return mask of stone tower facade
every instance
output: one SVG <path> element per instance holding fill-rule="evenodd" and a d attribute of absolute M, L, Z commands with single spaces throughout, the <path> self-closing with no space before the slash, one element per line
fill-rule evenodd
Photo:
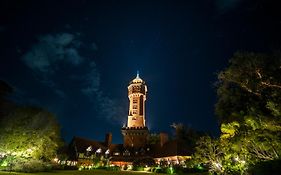
<path fill-rule="evenodd" d="M 127 125 L 121 129 L 124 140 L 124 147 L 129 147 L 140 148 L 145 146 L 147 142 L 148 133 L 149 133 L 147 126 L 146 128 L 145 117 L 145 104 L 147 91 L 147 87 L 144 81 L 139 77 L 139 73 L 138 72 L 136 78 L 132 80 L 129 84 L 128 88 L 129 108 L 129 112 L 128 116 Z"/>

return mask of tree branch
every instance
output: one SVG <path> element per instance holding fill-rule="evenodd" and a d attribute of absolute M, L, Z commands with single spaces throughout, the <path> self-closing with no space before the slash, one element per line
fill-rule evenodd
<path fill-rule="evenodd" d="M 268 83 L 263 81 L 261 81 L 261 84 L 268 87 L 281 89 L 281 85 L 273 84 Z"/>

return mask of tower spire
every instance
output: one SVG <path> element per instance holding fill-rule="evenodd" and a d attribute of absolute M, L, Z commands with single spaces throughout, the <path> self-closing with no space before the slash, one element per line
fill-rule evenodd
<path fill-rule="evenodd" d="M 136 78 L 139 78 L 139 70 L 137 70 L 137 74 Z"/>

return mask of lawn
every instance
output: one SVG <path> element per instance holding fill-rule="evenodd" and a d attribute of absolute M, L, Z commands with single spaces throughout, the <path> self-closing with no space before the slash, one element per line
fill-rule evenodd
<path fill-rule="evenodd" d="M 0 170 L 0 175 L 149 175 L 155 175 L 156 173 L 139 172 L 135 172 L 119 171 L 115 171 L 97 170 L 87 171 L 69 170 L 62 170 L 58 171 L 45 172 L 33 173 L 27 173 L 5 172 L 1 172 Z"/>
<path fill-rule="evenodd" d="M 24 173 L 6 172 L 0 171 L 0 175 L 165 175 L 163 174 L 152 173 L 142 172 L 136 172 L 118 171 L 113 171 L 99 170 L 87 171 L 69 170 L 61 170 L 59 171 L 46 172 L 32 173 Z M 206 175 L 208 174 L 197 173 L 195 174 L 188 174 L 191 175 Z"/>

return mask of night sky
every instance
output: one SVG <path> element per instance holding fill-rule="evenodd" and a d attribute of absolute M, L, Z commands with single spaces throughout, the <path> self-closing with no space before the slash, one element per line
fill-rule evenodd
<path fill-rule="evenodd" d="M 40 106 L 56 114 L 62 129 L 62 135 L 67 142 L 74 136 L 78 136 L 102 141 L 106 132 L 113 132 L 113 142 L 122 143 L 120 128 L 126 122 L 128 106 L 127 85 L 135 77 L 138 69 L 142 79 L 146 81 L 148 88 L 148 94 L 146 116 L 147 125 L 152 132 L 172 132 L 171 123 L 182 123 L 195 129 L 208 132 L 214 135 L 218 134 L 219 130 L 214 113 L 214 107 L 216 100 L 216 89 L 214 85 L 217 73 L 228 65 L 229 58 L 237 51 L 269 52 L 281 47 L 281 24 L 280 5 L 275 0 L 214 0 L 158 1 L 154 0 L 140 1 L 99 1 L 83 0 L 47 1 L 29 0 L 25 1 L 1 0 L 0 5 L 0 78 L 8 83 L 15 89 L 11 98 L 19 104 Z"/>

